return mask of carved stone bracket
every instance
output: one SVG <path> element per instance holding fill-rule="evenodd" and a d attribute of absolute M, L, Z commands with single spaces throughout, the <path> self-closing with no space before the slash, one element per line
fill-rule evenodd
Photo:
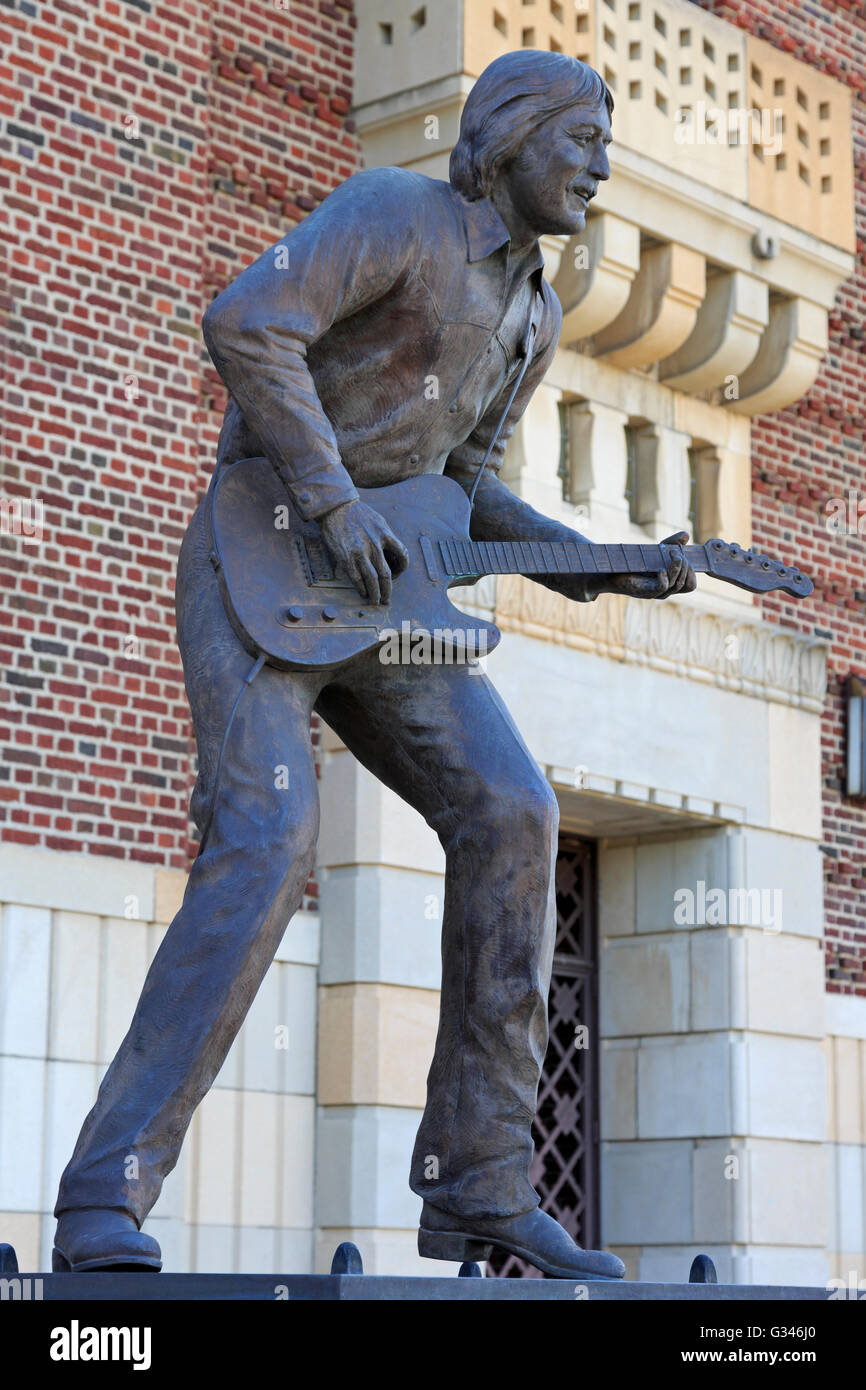
<path fill-rule="evenodd" d="M 724 402 L 729 410 L 749 415 L 762 414 L 780 409 L 803 396 L 813 385 L 823 355 L 827 348 L 827 312 L 820 306 L 802 298 L 778 299 L 771 301 L 769 323 L 762 337 L 758 353 L 739 381 L 739 398 Z"/>
<path fill-rule="evenodd" d="M 639 367 L 651 365 L 675 352 L 691 335 L 706 288 L 706 262 L 702 255 L 676 242 L 652 247 L 641 253 L 640 266 L 627 303 L 616 319 L 592 338 L 592 353 L 620 367 Z"/>
<path fill-rule="evenodd" d="M 635 521 L 642 526 L 658 541 L 686 524 L 688 519 L 690 482 L 688 448 L 690 436 L 669 427 L 652 424 L 637 431 L 635 437 L 634 500 L 633 513 Z"/>
<path fill-rule="evenodd" d="M 734 271 L 715 275 L 709 282 L 706 297 L 700 308 L 691 334 L 678 351 L 659 363 L 659 378 L 671 387 L 692 392 L 704 391 L 722 385 L 726 379 L 743 371 L 755 359 L 769 316 L 768 285 L 742 272 Z"/>
<path fill-rule="evenodd" d="M 612 214 L 602 213 L 589 221 L 582 235 L 574 238 L 564 248 L 553 285 L 563 306 L 563 325 L 561 342 L 565 346 L 596 333 L 616 319 L 627 303 L 640 264 L 640 232 L 637 226 Z"/>

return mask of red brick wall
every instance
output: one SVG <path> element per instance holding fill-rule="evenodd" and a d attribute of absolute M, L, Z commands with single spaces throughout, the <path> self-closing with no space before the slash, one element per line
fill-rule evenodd
<path fill-rule="evenodd" d="M 173 584 L 178 546 L 213 459 L 225 395 L 200 343 L 200 317 L 210 297 L 361 163 L 349 112 L 353 47 L 352 0 L 292 0 L 290 9 L 274 0 L 54 0 L 52 5 L 0 0 L 0 188 L 5 248 L 0 306 L 0 496 L 42 499 L 45 535 L 38 545 L 0 534 L 0 837 L 26 845 L 98 853 L 185 868 L 193 851 L 187 818 L 193 746 L 174 635 Z"/>
<path fill-rule="evenodd" d="M 844 681 L 848 673 L 866 674 L 866 535 L 831 533 L 826 527 L 829 501 L 855 493 L 866 513 L 866 350 L 864 346 L 866 310 L 866 10 L 857 0 L 811 5 L 742 0 L 725 3 L 701 0 L 703 7 L 850 86 L 853 98 L 857 225 L 857 267 L 852 278 L 841 288 L 830 321 L 830 348 L 811 392 L 788 410 L 753 421 L 754 541 L 761 549 L 792 554 L 817 581 L 813 598 L 801 604 L 769 597 L 763 606 L 766 618 L 830 642 L 828 698 L 822 724 L 826 936 L 828 989 L 835 992 L 866 994 L 866 804 L 844 799 L 845 743 Z"/>
<path fill-rule="evenodd" d="M 200 348 L 199 320 L 208 298 L 361 163 L 348 112 L 354 23 L 351 1 L 277 4 L 277 0 L 56 0 L 52 5 L 0 0 L 0 198 L 5 246 L 0 274 L 0 495 L 42 498 L 46 529 L 40 546 L 0 535 L 0 837 L 24 844 L 94 852 L 185 867 L 192 850 L 186 816 L 192 745 L 173 627 L 173 575 L 179 539 L 211 466 L 223 401 L 222 386 Z M 863 221 L 866 210 L 866 25 L 856 0 L 817 8 L 746 0 L 700 0 L 704 7 L 849 83 L 854 91 L 860 268 L 841 292 L 831 324 L 831 348 L 814 388 L 794 409 L 754 422 L 755 540 L 769 550 L 796 551 L 818 582 L 808 605 L 766 600 L 768 618 L 831 641 L 830 693 L 823 726 L 828 973 L 831 989 L 866 992 L 866 933 L 859 908 L 866 888 L 866 809 L 842 799 L 845 674 L 866 673 L 864 538 L 829 534 L 824 523 L 829 498 L 864 493 Z"/>

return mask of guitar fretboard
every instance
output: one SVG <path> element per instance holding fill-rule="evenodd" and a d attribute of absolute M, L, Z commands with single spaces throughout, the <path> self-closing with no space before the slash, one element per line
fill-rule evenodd
<path fill-rule="evenodd" d="M 439 540 L 438 545 L 442 565 L 448 577 L 506 574 L 544 575 L 603 574 L 651 574 L 668 568 L 667 552 L 658 544 L 604 544 L 544 540 L 474 541 L 455 537 Z M 705 571 L 707 567 L 705 551 L 702 545 L 684 546 L 687 559 L 695 570 Z"/>

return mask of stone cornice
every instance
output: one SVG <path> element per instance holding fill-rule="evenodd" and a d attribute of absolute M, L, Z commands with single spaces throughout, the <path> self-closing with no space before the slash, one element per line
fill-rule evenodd
<path fill-rule="evenodd" d="M 645 666 L 764 700 L 821 712 L 826 689 L 827 644 L 752 619 L 720 615 L 687 603 L 652 603 L 609 594 L 590 604 L 574 603 L 548 589 L 516 576 L 501 576 L 496 581 L 495 622 L 503 632 L 517 632 L 547 642 L 552 641 L 614 660 Z"/>

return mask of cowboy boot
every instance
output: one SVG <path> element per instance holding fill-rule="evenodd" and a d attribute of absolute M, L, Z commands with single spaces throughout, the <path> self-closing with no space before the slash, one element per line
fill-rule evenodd
<path fill-rule="evenodd" d="M 501 1218 L 459 1216 L 434 1207 L 425 1201 L 422 1211 L 418 1240 L 419 1253 L 428 1258 L 458 1262 L 487 1260 L 495 1247 L 527 1261 L 546 1274 L 561 1278 L 590 1279 L 616 1279 L 624 1277 L 625 1267 L 620 1258 L 606 1252 L 585 1250 L 577 1245 L 558 1222 L 538 1208 L 513 1216 Z"/>
<path fill-rule="evenodd" d="M 77 1272 L 107 1270 L 148 1271 L 158 1272 L 162 1266 L 160 1246 L 154 1238 L 141 1232 L 132 1216 L 120 1209 L 66 1209 L 59 1216 L 52 1255 L 53 1272 Z"/>

